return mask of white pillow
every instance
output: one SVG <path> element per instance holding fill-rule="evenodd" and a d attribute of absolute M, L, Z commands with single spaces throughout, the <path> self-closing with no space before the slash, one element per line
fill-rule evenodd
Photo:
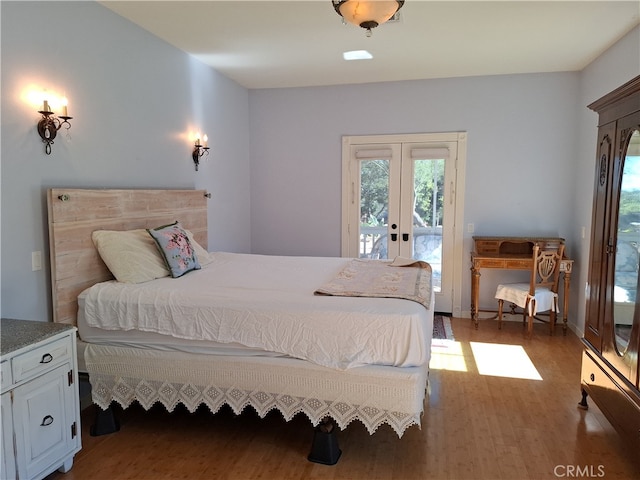
<path fill-rule="evenodd" d="M 140 283 L 171 275 L 155 241 L 145 229 L 135 229 L 137 230 L 120 231 L 100 230 L 92 232 L 92 239 L 103 261 L 117 280 L 124 283 Z M 213 260 L 213 255 L 196 242 L 192 232 L 185 230 L 194 249 L 200 265 L 209 265 Z"/>
<path fill-rule="evenodd" d="M 188 237 L 190 242 L 193 247 L 197 257 L 198 261 L 201 266 L 207 265 L 213 261 L 213 254 L 210 253 L 204 248 L 195 240 L 193 235 L 191 231 L 184 229 Z"/>
<path fill-rule="evenodd" d="M 120 231 L 99 230 L 92 233 L 92 239 L 102 259 L 117 281 L 125 283 L 140 283 L 163 277 L 169 276 L 169 272 L 154 240 L 145 229 L 136 229 L 138 230 Z"/>

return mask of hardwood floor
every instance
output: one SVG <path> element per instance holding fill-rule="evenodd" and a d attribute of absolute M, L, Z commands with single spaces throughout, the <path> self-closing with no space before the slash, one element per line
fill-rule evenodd
<path fill-rule="evenodd" d="M 250 408 L 238 417 L 226 408 L 214 415 L 204 409 L 192 414 L 181 408 L 170 414 L 158 407 L 148 412 L 134 407 L 118 414 L 122 430 L 109 436 L 91 437 L 88 430 L 94 418 L 91 406 L 83 412 L 83 449 L 76 457 L 73 468 L 68 474 L 54 473 L 46 480 L 268 479 L 536 479 L 573 478 L 640 479 L 639 454 L 627 452 L 619 437 L 592 401 L 588 411 L 579 410 L 581 342 L 571 331 L 564 337 L 559 328 L 553 338 L 548 335 L 547 325 L 535 323 L 533 337 L 528 340 L 520 322 L 508 322 L 498 331 L 495 321 L 482 321 L 478 331 L 474 330 L 470 320 L 453 318 L 452 323 L 456 343 L 434 347 L 429 394 L 421 428 L 411 427 L 401 439 L 386 425 L 371 437 L 360 423 L 355 422 L 337 435 L 343 455 L 334 467 L 307 462 L 313 432 L 308 419 L 300 415 L 287 424 L 276 411 L 261 420 Z M 472 345 L 478 356 L 481 350 L 500 353 L 496 367 L 515 367 L 524 350 L 542 379 L 513 378 L 479 373 L 478 363 L 483 368 L 487 355 L 474 357 Z M 511 376 L 523 369 L 512 368 Z"/>

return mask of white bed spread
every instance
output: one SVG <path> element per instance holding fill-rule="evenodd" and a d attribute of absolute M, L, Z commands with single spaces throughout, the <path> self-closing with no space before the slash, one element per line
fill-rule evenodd
<path fill-rule="evenodd" d="M 214 261 L 200 270 L 189 273 L 178 279 L 164 278 L 136 285 L 108 282 L 95 285 L 82 293 L 83 316 L 87 326 L 107 330 L 134 330 L 157 333 L 183 339 L 205 340 L 229 344 L 235 344 L 306 360 L 319 365 L 342 370 L 369 364 L 409 367 L 423 365 L 429 360 L 433 312 L 416 302 L 396 299 L 313 296 L 314 290 L 331 279 L 350 259 L 327 257 L 294 257 L 223 253 L 213 253 Z"/>

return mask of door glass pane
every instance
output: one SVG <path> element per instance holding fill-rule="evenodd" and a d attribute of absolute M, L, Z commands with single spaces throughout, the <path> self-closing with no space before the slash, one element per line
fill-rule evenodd
<path fill-rule="evenodd" d="M 441 159 L 414 160 L 414 189 L 413 212 L 413 258 L 426 261 L 432 266 L 434 291 L 440 292 L 442 284 L 441 280 L 442 264 L 442 228 L 443 212 L 445 160 Z"/>
<path fill-rule="evenodd" d="M 373 160 L 364 160 L 360 162 L 360 235 L 359 258 L 387 259 L 387 231 L 389 204 L 389 160 L 375 159 Z"/>
<path fill-rule="evenodd" d="M 614 321 L 616 346 L 619 353 L 624 354 L 628 346 L 635 312 L 638 289 L 638 280 L 640 241 L 640 131 L 636 130 L 631 137 L 624 162 L 621 186 L 616 247 L 614 294 Z"/>

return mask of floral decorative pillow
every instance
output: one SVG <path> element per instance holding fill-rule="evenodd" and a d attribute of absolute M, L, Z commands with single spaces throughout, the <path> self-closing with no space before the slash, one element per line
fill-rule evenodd
<path fill-rule="evenodd" d="M 172 277 L 177 278 L 190 271 L 201 268 L 194 248 L 190 241 L 186 231 L 181 226 L 179 221 L 169 225 L 147 230 L 158 246 Z"/>

